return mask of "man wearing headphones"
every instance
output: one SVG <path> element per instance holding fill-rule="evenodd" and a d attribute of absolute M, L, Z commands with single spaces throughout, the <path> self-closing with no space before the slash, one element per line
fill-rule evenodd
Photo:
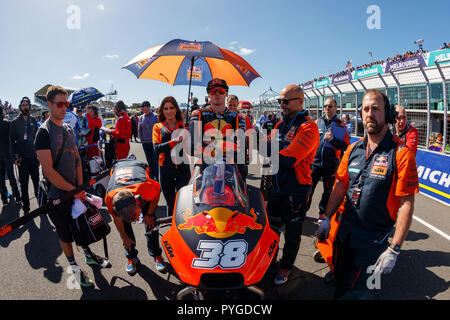
<path fill-rule="evenodd" d="M 392 271 L 411 224 L 414 207 L 414 194 L 418 192 L 418 177 L 414 153 L 397 137 L 393 136 L 387 125 L 395 122 L 395 110 L 390 104 L 386 95 L 376 90 L 368 90 L 363 98 L 361 116 L 367 135 L 347 148 L 336 174 L 336 183 L 325 211 L 325 217 L 318 229 L 319 242 L 328 238 L 330 230 L 330 217 L 339 209 L 340 223 L 338 232 L 334 240 L 333 255 L 334 274 L 336 281 L 335 299 L 364 299 L 369 290 L 367 281 L 374 271 L 379 274 L 387 274 Z M 394 235 L 389 245 L 388 238 L 395 223 L 396 225 Z"/>
<path fill-rule="evenodd" d="M 114 113 L 118 116 L 115 129 L 111 130 L 105 130 L 106 133 L 110 133 L 116 140 L 116 159 L 118 160 L 123 159 L 127 157 L 130 149 L 131 127 L 131 121 L 126 111 L 126 106 L 124 102 L 120 100 L 114 106 Z"/>
<path fill-rule="evenodd" d="M 162 251 L 159 244 L 159 232 L 149 232 L 155 225 L 155 219 L 154 215 L 160 196 L 160 186 L 158 182 L 150 178 L 148 165 L 140 161 L 128 159 L 122 159 L 115 164 L 111 170 L 111 177 L 108 186 L 105 201 L 107 207 L 114 220 L 114 222 L 122 239 L 126 257 L 128 260 L 126 267 L 126 271 L 130 274 L 136 273 L 136 267 L 140 262 L 136 245 L 136 240 L 131 223 L 139 220 L 142 213 L 146 233 L 148 252 L 154 259 L 158 271 L 162 272 L 166 270 L 166 265 L 161 255 Z"/>
<path fill-rule="evenodd" d="M 30 202 L 28 192 L 29 177 L 31 176 L 34 188 L 36 199 L 38 198 L 39 176 L 39 164 L 36 153 L 34 142 L 38 128 L 36 119 L 30 115 L 31 102 L 28 97 L 23 97 L 19 106 L 20 114 L 11 122 L 9 135 L 10 143 L 10 154 L 12 155 L 19 170 L 19 179 L 22 197 L 22 207 L 25 214 L 30 211 Z"/>

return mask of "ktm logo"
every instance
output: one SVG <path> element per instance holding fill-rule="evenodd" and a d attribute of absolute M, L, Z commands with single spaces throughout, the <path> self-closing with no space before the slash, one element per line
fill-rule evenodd
<path fill-rule="evenodd" d="M 12 231 L 12 229 L 11 225 L 9 225 L 2 227 L 0 230 L 0 236 L 3 236 L 7 234 Z"/>
<path fill-rule="evenodd" d="M 164 241 L 164 245 L 166 249 L 167 253 L 171 258 L 174 257 L 173 250 L 173 249 L 168 241 Z"/>
<path fill-rule="evenodd" d="M 250 210 L 250 215 L 245 214 L 238 211 L 232 211 L 226 208 L 215 208 L 209 211 L 205 211 L 195 215 L 191 215 L 190 209 L 187 209 L 184 215 L 185 223 L 179 225 L 178 228 L 182 230 L 187 229 L 189 230 L 194 229 L 197 234 L 203 234 L 205 233 L 212 237 L 219 238 L 226 238 L 232 236 L 237 233 L 243 234 L 247 232 L 247 229 L 256 230 L 264 229 L 262 225 L 256 222 L 257 218 L 258 218 L 253 209 Z"/>
<path fill-rule="evenodd" d="M 275 239 L 271 245 L 270 245 L 268 254 L 270 258 L 271 257 L 272 257 L 273 254 L 275 249 L 277 248 L 277 243 L 279 242 Z"/>

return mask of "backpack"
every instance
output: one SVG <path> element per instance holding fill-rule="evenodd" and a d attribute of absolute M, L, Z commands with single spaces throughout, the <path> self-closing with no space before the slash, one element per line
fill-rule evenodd
<path fill-rule="evenodd" d="M 78 246 L 87 246 L 100 240 L 105 238 L 110 233 L 111 229 L 109 225 L 105 220 L 100 212 L 96 207 L 92 205 L 87 202 L 83 202 L 87 208 L 86 212 L 82 214 L 78 217 L 76 219 L 72 219 L 70 228 L 72 232 L 73 239 Z"/>

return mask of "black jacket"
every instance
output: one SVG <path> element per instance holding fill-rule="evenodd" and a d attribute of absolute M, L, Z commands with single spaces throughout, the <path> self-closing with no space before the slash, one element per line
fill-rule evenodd
<path fill-rule="evenodd" d="M 0 118 L 0 158 L 9 158 L 10 154 L 9 147 L 9 139 L 10 125 L 10 121 L 1 117 Z"/>
<path fill-rule="evenodd" d="M 37 122 L 34 117 L 28 116 L 27 121 L 24 120 L 23 115 L 20 115 L 11 121 L 9 136 L 9 143 L 10 151 L 11 155 L 15 158 L 19 157 L 24 158 L 33 158 L 37 157 L 34 142 L 38 128 Z M 25 139 L 25 129 L 27 134 Z"/>

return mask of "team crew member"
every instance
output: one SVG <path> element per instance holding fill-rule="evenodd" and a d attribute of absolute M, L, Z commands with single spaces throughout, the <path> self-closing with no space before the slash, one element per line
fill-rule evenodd
<path fill-rule="evenodd" d="M 111 130 L 104 130 L 112 135 L 115 139 L 116 143 L 116 159 L 118 160 L 123 159 L 127 157 L 130 149 L 131 127 L 131 121 L 126 111 L 126 107 L 123 101 L 119 100 L 114 106 L 114 112 L 118 118 L 116 124 L 115 129 Z"/>
<path fill-rule="evenodd" d="M 3 108 L 0 107 L 0 188 L 1 198 L 4 205 L 8 204 L 7 187 L 6 189 L 5 172 L 8 177 L 9 182 L 12 189 L 12 193 L 15 198 L 16 203 L 19 203 L 21 200 L 19 191 L 13 169 L 13 162 L 10 153 L 9 147 L 9 143 L 10 121 L 4 117 Z"/>
<path fill-rule="evenodd" d="M 347 132 L 349 136 L 349 138 L 351 138 L 353 127 L 353 125 L 348 114 L 344 114 L 343 119 L 347 128 Z"/>
<path fill-rule="evenodd" d="M 21 114 L 14 119 L 10 125 L 10 133 L 9 137 L 10 141 L 10 154 L 12 155 L 19 170 L 19 179 L 22 198 L 22 207 L 25 214 L 30 211 L 30 203 L 28 191 L 29 177 L 31 177 L 33 184 L 36 199 L 38 198 L 39 176 L 39 164 L 36 153 L 34 142 L 38 128 L 37 121 L 30 114 L 31 101 L 25 96 L 21 101 L 19 107 Z"/>
<path fill-rule="evenodd" d="M 95 144 L 100 140 L 100 129 L 102 125 L 101 119 L 98 116 L 98 108 L 95 106 L 89 106 L 89 112 L 87 115 L 87 125 L 90 130 L 87 136 L 87 141 L 88 145 Z M 96 145 L 87 149 L 87 153 L 88 159 L 90 159 L 95 156 L 99 156 L 99 149 Z"/>
<path fill-rule="evenodd" d="M 395 115 L 386 95 L 376 90 L 369 90 L 364 96 L 362 104 L 362 120 L 367 133 L 366 137 L 351 145 L 345 153 L 336 175 L 337 181 L 327 206 L 325 214 L 326 218 L 319 226 L 319 238 L 327 238 L 330 230 L 330 217 L 344 201 L 339 212 L 342 212 L 340 226 L 334 242 L 334 274 L 336 281 L 335 298 L 344 298 L 359 299 L 364 298 L 368 290 L 366 282 L 369 275 L 366 271 L 369 266 L 376 265 L 375 272 L 390 273 L 394 266 L 411 224 L 414 207 L 414 194 L 418 192 L 418 178 L 415 158 L 412 151 L 388 130 L 388 123 L 394 123 Z M 388 237 L 395 223 L 396 227 L 391 244 L 388 243 Z"/>
<path fill-rule="evenodd" d="M 159 179 L 158 161 L 155 152 L 152 140 L 153 136 L 153 129 L 154 125 L 158 122 L 158 116 L 151 110 L 151 106 L 149 101 L 144 101 L 141 106 L 141 110 L 143 114 L 139 119 L 138 128 L 138 133 L 146 158 L 148 164 L 150 168 L 151 179 L 158 181 Z"/>
<path fill-rule="evenodd" d="M 272 189 L 268 199 L 267 210 L 270 216 L 280 216 L 285 226 L 285 243 L 280 264 L 281 268 L 273 282 L 278 285 L 286 282 L 293 268 L 300 244 L 303 222 L 306 215 L 306 207 L 311 188 L 311 166 L 319 144 L 319 134 L 317 125 L 308 115 L 307 110 L 303 110 L 304 96 L 303 90 L 298 85 L 289 85 L 281 90 L 279 102 L 284 116 L 282 121 L 278 122 L 275 128 L 279 130 L 280 135 L 279 170 L 272 178 Z M 271 139 L 273 139 L 276 131 L 272 131 Z"/>
<path fill-rule="evenodd" d="M 319 207 L 319 221 L 321 221 L 325 212 L 326 206 L 335 181 L 335 173 L 341 156 L 348 146 L 350 142 L 345 123 L 337 117 L 337 103 L 333 98 L 329 98 L 325 101 L 324 108 L 324 116 L 316 121 L 319 129 L 320 139 L 320 143 L 312 165 L 312 189 L 307 208 L 309 210 L 315 189 L 321 179 L 323 183 L 323 191 Z M 339 137 L 333 136 L 332 130 L 340 129 L 343 136 Z"/>
<path fill-rule="evenodd" d="M 78 116 L 74 113 L 73 112 L 73 106 L 71 103 L 67 109 L 63 122 L 69 125 L 74 131 L 76 140 L 76 144 L 79 145 L 80 143 L 80 131 L 81 127 L 79 125 Z"/>
<path fill-rule="evenodd" d="M 128 262 L 126 266 L 126 271 L 130 274 L 136 273 L 136 266 L 140 263 L 136 246 L 136 240 L 131 223 L 139 220 L 140 215 L 142 212 L 147 241 L 148 253 L 154 258 L 157 270 L 163 272 L 167 268 L 161 255 L 162 251 L 159 245 L 159 232 L 153 232 L 148 235 L 149 231 L 155 227 L 155 219 L 154 215 L 160 196 L 160 186 L 158 182 L 150 179 L 148 166 L 144 163 L 136 160 L 126 159 L 122 159 L 113 166 L 105 200 L 106 205 L 113 218 L 118 231 L 122 239 Z"/>
<path fill-rule="evenodd" d="M 398 105 L 396 106 L 397 116 L 395 126 L 396 135 L 412 150 L 415 156 L 417 152 L 418 142 L 418 130 L 411 125 L 409 123 L 408 119 L 407 114 L 404 107 Z"/>
<path fill-rule="evenodd" d="M 267 120 L 263 123 L 261 124 L 262 128 L 262 129 L 267 130 L 267 135 L 269 135 L 271 134 L 271 130 L 276 126 L 276 122 L 273 113 L 269 113 Z"/>
<path fill-rule="evenodd" d="M 191 136 L 191 149 L 194 155 L 200 157 L 203 164 L 203 153 L 204 149 L 208 144 L 208 138 L 203 139 L 203 134 L 209 130 L 214 129 L 218 131 L 215 141 L 224 139 L 227 130 L 232 130 L 236 131 L 240 128 L 244 133 L 246 128 L 245 118 L 241 116 L 238 112 L 227 109 L 225 104 L 228 93 L 228 87 L 226 81 L 221 79 L 216 78 L 208 82 L 207 91 L 210 103 L 210 107 L 196 110 L 191 115 L 189 128 Z M 246 176 L 246 168 L 245 164 L 238 164 L 237 167 L 244 180 Z M 224 159 L 227 151 L 230 152 L 229 147 L 224 147 Z M 201 141 L 195 141 L 196 136 L 200 137 Z M 238 159 L 234 150 L 235 161 Z M 235 142 L 233 148 L 237 145 Z"/>
<path fill-rule="evenodd" d="M 75 141 L 75 135 L 73 129 L 68 125 L 63 122 L 68 105 L 66 90 L 59 86 L 50 86 L 47 90 L 46 97 L 47 105 L 50 111 L 50 118 L 42 124 L 36 136 L 35 143 L 38 157 L 42 167 L 44 176 L 49 180 L 50 184 L 48 191 L 48 197 L 50 201 L 57 199 L 62 196 L 65 192 L 72 190 L 83 183 L 82 178 L 82 170 L 81 161 Z M 87 287 L 94 285 L 83 270 L 82 271 L 75 261 L 72 244 L 73 240 L 72 233 L 70 228 L 72 218 L 71 214 L 73 201 L 68 201 L 58 205 L 48 213 L 50 219 L 55 226 L 61 248 L 70 264 L 73 272 L 77 275 L 75 278 L 82 286 Z M 96 255 L 92 256 L 92 252 L 86 247 L 83 247 L 87 264 L 95 264 L 103 266 L 107 266 L 105 259 Z M 83 191 L 74 196 L 82 201 L 86 199 L 86 193 Z M 55 168 L 53 166 L 54 162 L 58 162 Z"/>
<path fill-rule="evenodd" d="M 245 118 L 245 127 L 246 133 L 247 135 L 245 139 L 246 145 L 245 156 L 246 164 L 245 166 L 241 166 L 241 175 L 243 176 L 244 182 L 248 174 L 248 166 L 247 166 L 249 162 L 249 138 L 248 138 L 254 131 L 254 129 L 249 118 L 245 113 L 239 113 L 241 117 Z M 229 95 L 227 98 L 227 104 L 228 110 L 236 112 L 238 112 L 239 98 L 235 95 Z"/>
<path fill-rule="evenodd" d="M 175 202 L 176 192 L 188 183 L 190 178 L 190 167 L 186 158 L 177 160 L 177 164 L 172 161 L 171 151 L 174 146 L 183 141 L 183 135 L 176 138 L 172 138 L 172 134 L 175 130 L 184 128 L 180 109 L 177 102 L 174 97 L 170 96 L 163 99 L 159 108 L 158 122 L 153 128 L 153 144 L 157 155 L 159 155 L 160 177 L 161 188 L 167 203 L 168 215 L 172 215 Z"/>

